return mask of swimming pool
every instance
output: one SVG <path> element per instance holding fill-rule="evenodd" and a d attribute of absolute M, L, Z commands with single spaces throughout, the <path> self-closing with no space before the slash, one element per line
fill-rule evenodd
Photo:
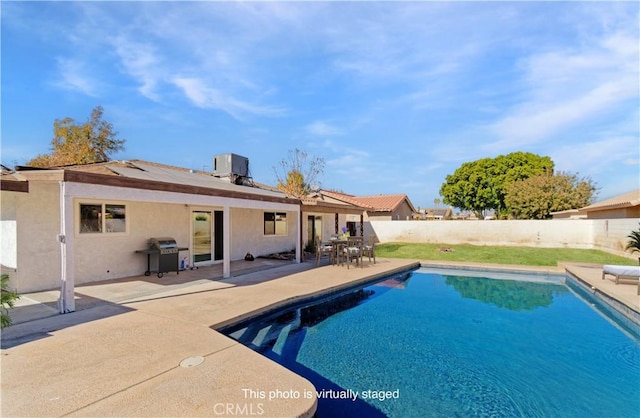
<path fill-rule="evenodd" d="M 425 416 L 494 416 L 633 417 L 640 411 L 640 341 L 637 337 L 603 316 L 563 284 L 563 278 L 531 275 L 511 275 L 499 278 L 473 277 L 463 271 L 432 271 L 421 269 L 401 277 L 396 277 L 325 300 L 294 307 L 228 330 L 229 335 L 311 381 L 319 392 L 318 416 L 387 416 L 402 417 Z M 499 276 L 484 272 L 479 275 Z"/>

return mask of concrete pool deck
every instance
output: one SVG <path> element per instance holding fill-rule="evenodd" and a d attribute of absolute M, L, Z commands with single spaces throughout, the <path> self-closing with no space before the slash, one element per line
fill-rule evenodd
<path fill-rule="evenodd" d="M 188 274 L 204 274 L 205 269 L 180 273 L 181 286 L 174 283 L 149 294 L 153 279 L 145 276 L 76 287 L 79 310 L 70 314 L 49 316 L 16 324 L 2 331 L 1 415 L 5 417 L 28 416 L 207 416 L 259 415 L 268 417 L 313 416 L 316 409 L 315 389 L 308 381 L 216 331 L 222 325 L 289 302 L 296 298 L 338 289 L 419 266 L 416 261 L 380 259 L 374 264 L 365 263 L 364 268 L 329 266 L 315 267 L 315 263 L 285 264 L 279 267 L 226 279 L 208 280 L 196 277 L 188 284 Z M 28 300 L 47 298 L 47 292 L 25 295 Z M 124 295 L 122 288 L 128 288 L 131 298 Z M 186 365 L 201 363 L 190 367 L 179 366 L 186 359 Z"/>
<path fill-rule="evenodd" d="M 236 264 L 235 277 L 223 280 L 215 268 L 183 272 L 160 279 L 142 276 L 97 283 L 76 287 L 77 311 L 63 315 L 55 314 L 55 292 L 41 292 L 24 296 L 14 318 L 16 324 L 2 331 L 1 415 L 5 417 L 28 416 L 209 416 L 257 415 L 266 416 L 313 416 L 316 409 L 316 397 L 305 398 L 315 390 L 308 381 L 216 331 L 222 326 L 256 314 L 263 310 L 285 305 L 300 297 L 326 293 L 419 266 L 417 260 L 379 259 L 375 265 L 366 262 L 363 269 L 332 266 L 315 267 L 315 261 L 296 264 L 288 262 Z M 567 264 L 559 268 L 540 268 L 514 267 L 523 270 L 556 273 L 568 272 L 640 312 L 640 297 L 636 295 L 637 285 L 619 284 L 601 278 L 601 266 Z M 501 266 L 452 262 L 450 265 L 493 269 Z"/>

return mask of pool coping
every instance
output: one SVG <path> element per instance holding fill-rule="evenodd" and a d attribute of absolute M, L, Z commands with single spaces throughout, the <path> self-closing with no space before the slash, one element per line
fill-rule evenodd
<path fill-rule="evenodd" d="M 314 300 L 321 299 L 337 294 L 362 287 L 381 280 L 384 278 L 416 270 L 421 267 L 421 263 L 416 261 L 409 264 L 371 275 L 358 279 L 305 294 L 301 294 L 287 298 L 269 305 L 260 307 L 256 309 L 212 325 L 211 328 L 222 333 L 227 329 L 261 316 L 270 314 L 297 304 L 310 302 Z"/>

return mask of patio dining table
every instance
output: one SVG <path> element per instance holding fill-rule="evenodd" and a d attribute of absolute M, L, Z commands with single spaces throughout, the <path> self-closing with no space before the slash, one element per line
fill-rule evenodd
<path fill-rule="evenodd" d="M 344 261 L 350 263 L 349 256 L 345 254 L 345 250 L 351 241 L 351 243 L 357 240 L 360 253 L 360 262 L 362 262 L 362 257 L 361 257 L 363 241 L 363 237 L 350 237 L 346 239 L 344 238 L 338 238 L 334 239 L 322 244 L 331 245 L 333 249 L 333 257 L 332 257 L 334 265 L 342 265 Z"/>

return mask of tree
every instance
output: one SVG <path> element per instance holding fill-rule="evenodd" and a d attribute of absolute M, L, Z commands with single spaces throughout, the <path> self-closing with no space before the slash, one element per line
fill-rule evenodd
<path fill-rule="evenodd" d="M 308 154 L 304 151 L 296 148 L 288 152 L 288 158 L 280 161 L 280 170 L 274 168 L 277 180 L 277 188 L 289 196 L 300 198 L 304 197 L 311 192 L 312 187 L 316 186 L 316 181 L 318 176 L 323 173 L 325 163 L 323 158 L 318 157 L 314 157 L 308 162 Z"/>
<path fill-rule="evenodd" d="M 554 164 L 550 157 L 522 152 L 516 152 L 506 155 L 502 155 L 495 158 L 485 158 L 470 162 L 463 163 L 453 174 L 447 176 L 440 190 L 440 194 L 443 198 L 443 203 L 465 210 L 474 211 L 478 217 L 483 218 L 486 211 L 492 209 L 500 215 L 505 212 L 504 193 L 504 186 L 513 181 L 525 179 L 534 175 L 553 172 Z"/>
<path fill-rule="evenodd" d="M 112 124 L 102 119 L 104 111 L 101 106 L 97 106 L 92 111 L 90 118 L 84 124 L 77 124 L 73 119 L 68 117 L 61 120 L 55 119 L 54 124 L 54 136 L 51 142 L 51 154 L 40 154 L 26 164 L 36 167 L 50 167 L 77 164 L 86 164 L 110 160 L 110 154 L 124 149 L 125 140 L 116 138 L 118 134 L 113 128 Z"/>
<path fill-rule="evenodd" d="M 10 308 L 13 308 L 16 299 L 19 299 L 20 297 L 17 292 L 13 291 L 8 288 L 9 277 L 6 273 L 0 276 L 0 282 L 1 286 L 0 293 L 0 328 L 4 328 L 11 325 L 11 319 L 8 312 Z"/>
<path fill-rule="evenodd" d="M 581 178 L 576 174 L 559 172 L 554 175 L 536 175 L 523 180 L 513 181 L 505 186 L 505 203 L 510 214 L 517 219 L 544 219 L 549 218 L 551 212 L 580 208 L 589 205 L 597 188 L 592 180 L 586 176 Z"/>
<path fill-rule="evenodd" d="M 630 239 L 629 240 L 625 248 L 625 250 L 631 250 L 632 254 L 636 252 L 640 252 L 640 227 L 637 231 L 633 231 L 626 237 Z M 639 262 L 640 265 L 640 256 L 638 260 Z"/>

